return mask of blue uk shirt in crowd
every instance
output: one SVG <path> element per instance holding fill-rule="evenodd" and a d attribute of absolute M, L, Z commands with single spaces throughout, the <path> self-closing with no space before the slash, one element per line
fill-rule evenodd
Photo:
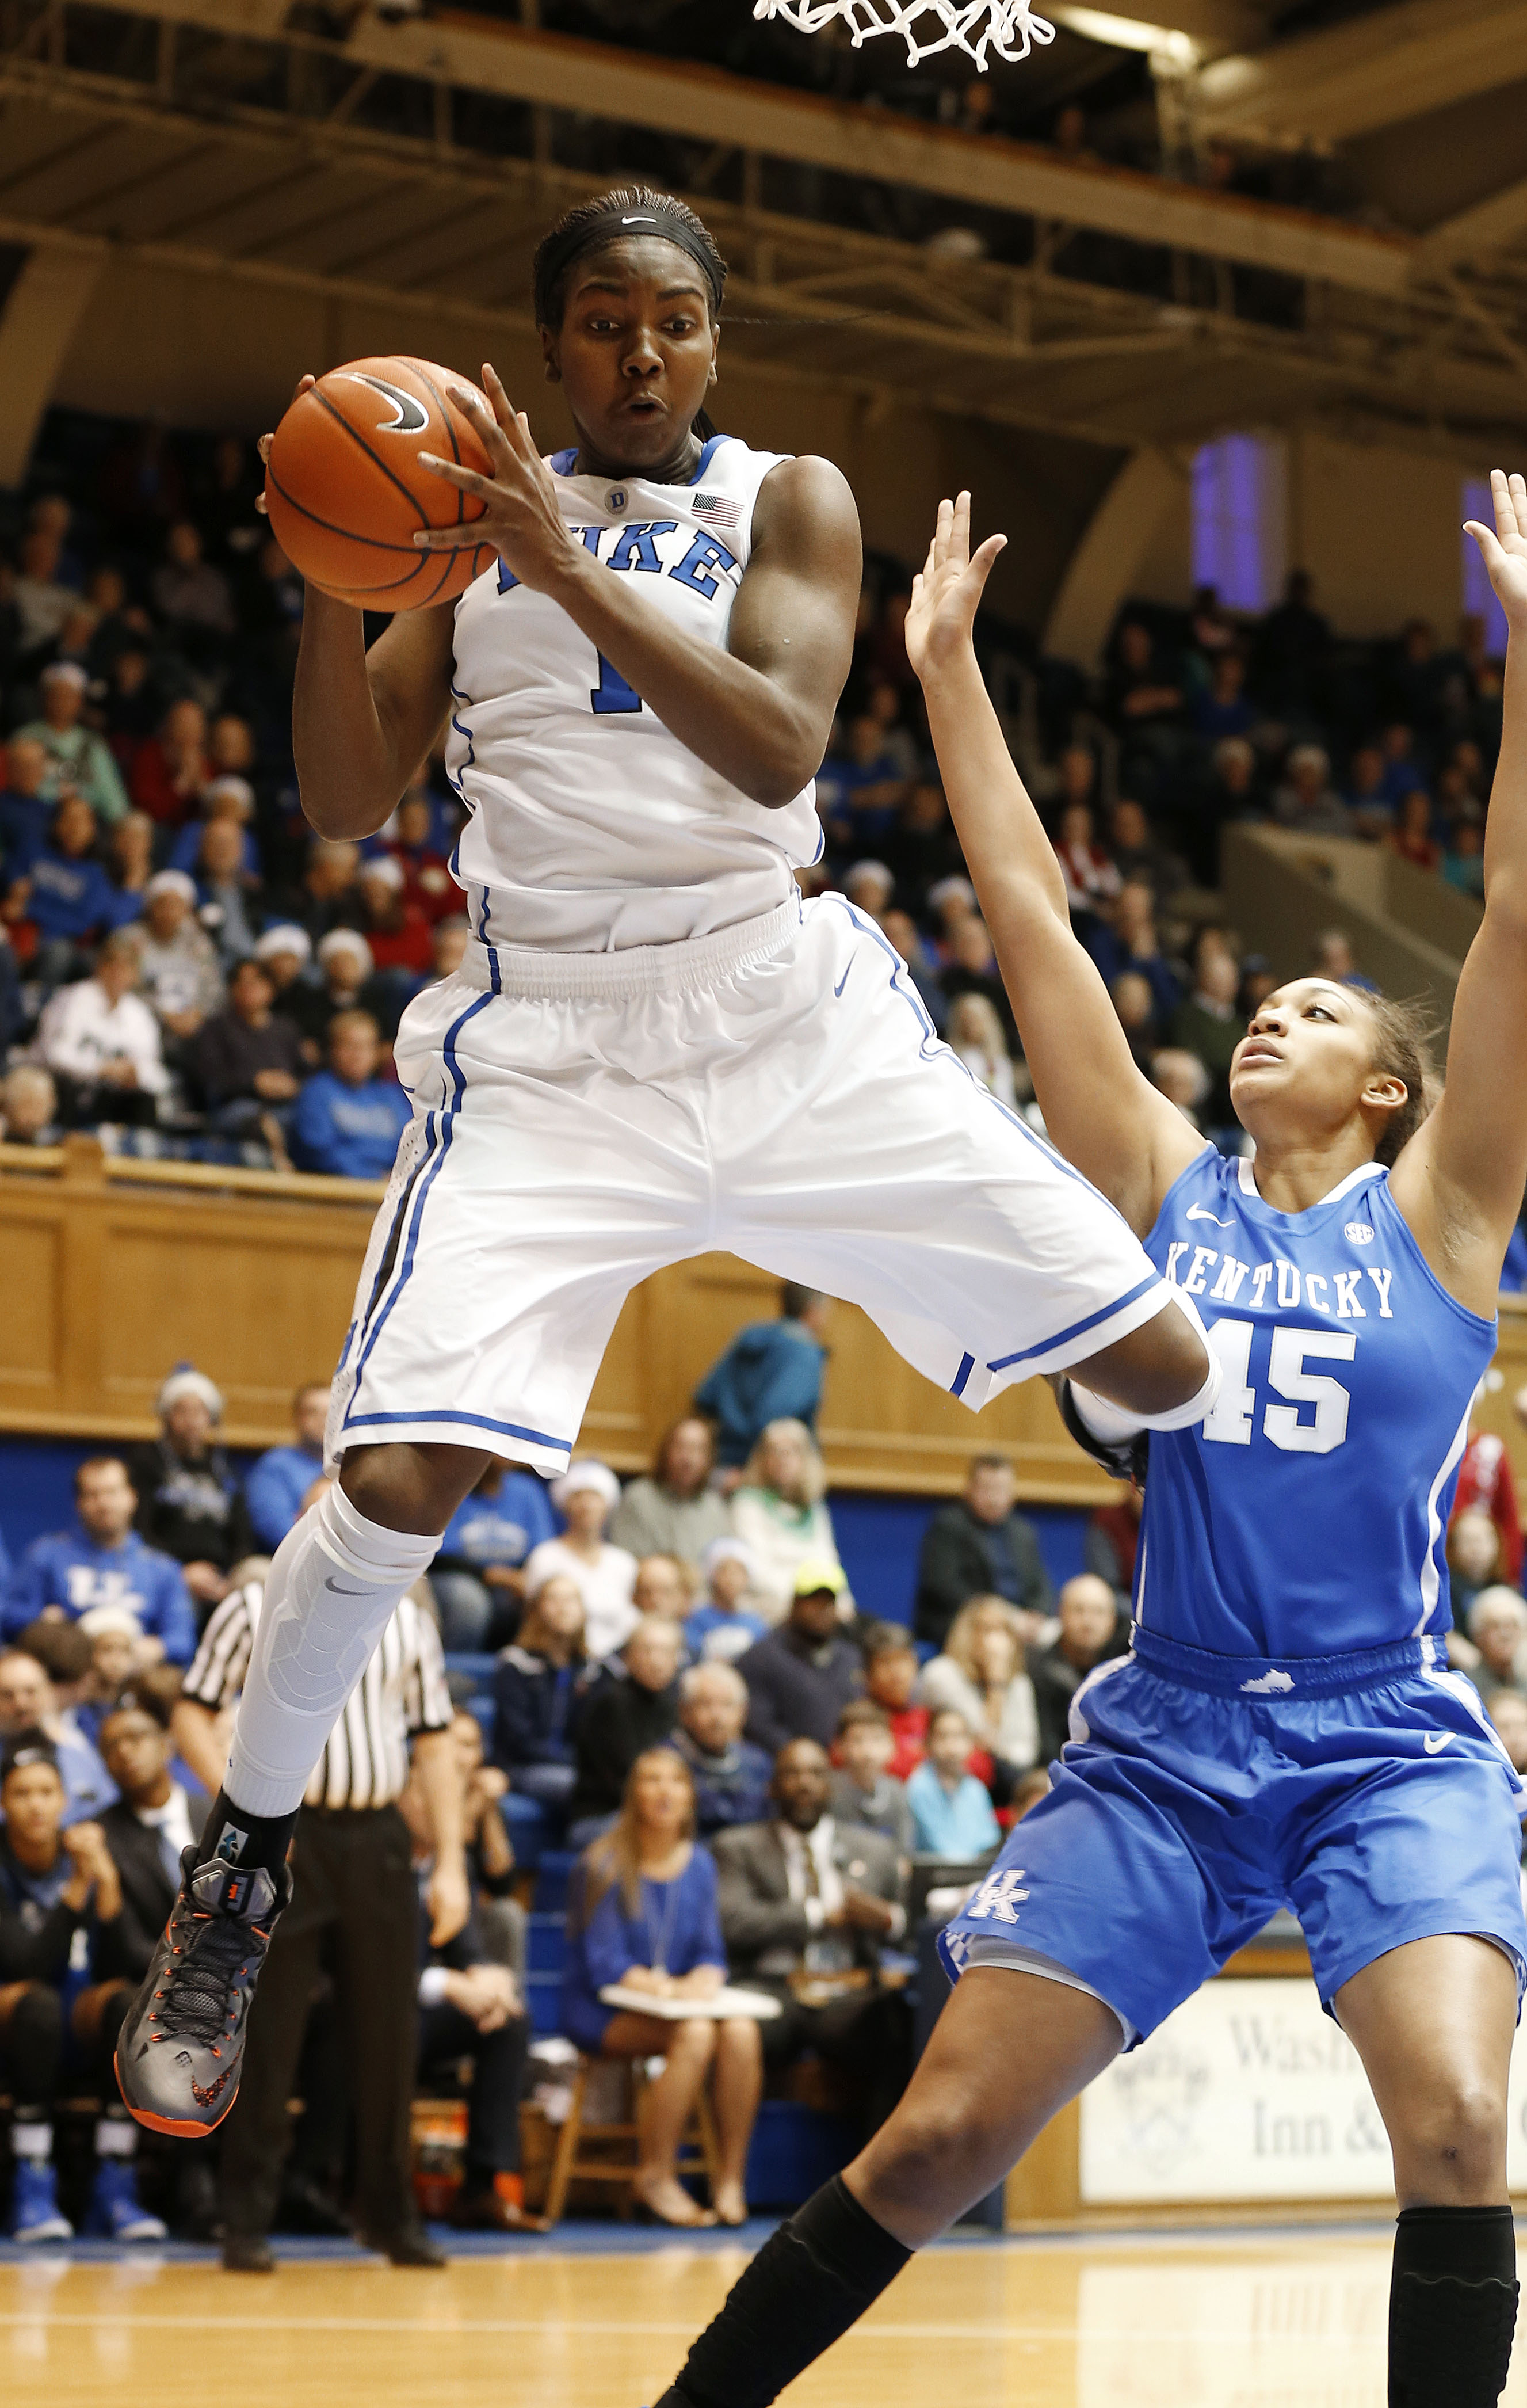
<path fill-rule="evenodd" d="M 196 1644 L 195 1614 L 180 1568 L 172 1558 L 148 1546 L 136 1532 L 114 1548 L 102 1548 L 77 1524 L 73 1529 L 40 1538 L 30 1546 L 8 1585 L 0 1628 L 6 1637 L 15 1637 L 50 1607 L 58 1606 L 73 1621 L 104 1604 L 123 1607 L 135 1614 L 145 1636 L 160 1639 L 169 1662 L 189 1664 Z"/>
<path fill-rule="evenodd" d="M 557 1535 L 558 1525 L 544 1485 L 533 1473 L 508 1470 L 494 1495 L 475 1491 L 458 1508 L 440 1541 L 440 1555 L 458 1558 L 476 1569 L 495 1568 L 518 1569 L 535 1546 Z"/>
<path fill-rule="evenodd" d="M 290 1134 L 291 1151 L 299 1167 L 310 1171 L 361 1179 L 384 1179 L 391 1174 L 399 1139 L 412 1114 L 408 1098 L 396 1083 L 376 1080 L 356 1087 L 326 1070 L 306 1082 L 293 1112 Z"/>
<path fill-rule="evenodd" d="M 45 847 L 28 858 L 21 857 L 12 873 L 26 876 L 32 881 L 26 913 L 44 939 L 78 939 L 110 920 L 116 894 L 105 870 L 93 859 L 75 859 Z"/>
<path fill-rule="evenodd" d="M 322 1471 L 321 1451 L 294 1446 L 275 1447 L 261 1456 L 249 1473 L 245 1493 L 252 1527 L 263 1547 L 273 1553 L 293 1527 L 302 1509 L 303 1498 Z"/>

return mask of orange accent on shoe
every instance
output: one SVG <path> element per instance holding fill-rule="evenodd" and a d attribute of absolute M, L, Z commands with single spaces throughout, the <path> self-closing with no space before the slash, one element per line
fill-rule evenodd
<path fill-rule="evenodd" d="M 524 2204 L 524 2189 L 522 2174 L 516 2172 L 499 2172 L 494 2174 L 492 2185 L 494 2196 L 500 2200 L 518 2209 L 522 2209 Z"/>
<path fill-rule="evenodd" d="M 166 2136 L 199 2139 L 221 2123 L 233 2107 L 239 2089 L 235 2083 L 226 2104 L 210 2123 L 184 2121 L 162 2117 L 134 2106 L 122 2091 L 124 2101 L 135 2120 L 144 2128 Z M 113 2064 L 120 2090 L 122 2088 L 120 2063 L 114 2054 Z"/>

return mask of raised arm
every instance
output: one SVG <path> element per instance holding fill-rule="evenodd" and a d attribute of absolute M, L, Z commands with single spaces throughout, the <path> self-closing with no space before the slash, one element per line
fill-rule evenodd
<path fill-rule="evenodd" d="M 833 717 L 849 666 L 863 560 L 857 514 L 847 482 L 828 462 L 808 457 L 783 463 L 766 479 L 755 508 L 753 551 L 734 606 L 727 651 L 687 635 L 648 602 L 639 578 L 612 576 L 571 536 L 561 517 L 553 479 L 536 452 L 524 414 L 515 412 L 491 366 L 482 372 L 493 416 L 466 387 L 452 387 L 452 398 L 472 415 L 493 466 L 492 479 L 431 457 L 433 471 L 486 503 L 486 515 L 469 528 L 473 542 L 491 541 L 520 582 L 554 599 L 659 719 L 694 754 L 755 802 L 774 809 L 792 801 L 815 774 L 826 751 Z M 453 526 L 416 537 L 422 550 L 459 549 L 462 530 Z"/>
<path fill-rule="evenodd" d="M 1445 1092 L 1435 1110 L 1403 1152 L 1391 1176 L 1391 1191 L 1434 1268 L 1458 1299 L 1487 1317 L 1494 1312 L 1502 1262 L 1527 1186 L 1527 480 L 1496 470 L 1491 477 L 1495 529 L 1470 522 L 1466 530 L 1478 545 L 1509 624 L 1502 741 L 1490 803 L 1484 857 L 1485 914 L 1460 975 L 1451 1019 Z"/>
<path fill-rule="evenodd" d="M 906 627 L 907 651 L 926 696 L 931 729 L 952 817 L 993 943 L 1049 1134 L 1060 1152 L 1106 1195 L 1141 1236 L 1152 1226 L 1166 1190 L 1205 1142 L 1136 1068 L 1100 972 L 1072 932 L 1061 872 L 1052 848 L 1011 760 L 975 658 L 971 631 L 982 590 L 1006 538 L 989 537 L 972 560 L 969 546 L 970 495 L 963 493 L 953 504 L 943 502 L 925 566 L 916 580 Z"/>

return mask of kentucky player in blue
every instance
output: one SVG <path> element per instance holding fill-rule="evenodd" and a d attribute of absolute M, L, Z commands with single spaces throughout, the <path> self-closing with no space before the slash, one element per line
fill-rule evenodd
<path fill-rule="evenodd" d="M 911 1362 L 973 1408 L 1010 1381 L 1062 1369 L 1165 1428 L 1203 1418 L 1220 1382 L 1191 1301 L 1147 1255 L 1124 1215 L 979 1087 L 936 1037 L 898 954 L 840 896 L 803 904 L 794 874 L 821 850 L 812 787 L 850 659 L 863 563 L 852 494 L 830 462 L 759 452 L 709 425 L 726 267 L 702 221 L 674 198 L 638 189 L 574 208 L 539 247 L 533 281 L 547 376 L 567 404 L 575 441 L 543 458 L 493 372 L 458 396 L 477 421 L 492 474 L 432 464 L 485 505 L 470 534 L 498 556 L 456 602 L 396 617 L 368 652 L 362 611 L 308 589 L 293 728 L 305 812 L 325 837 L 362 838 L 380 829 L 441 729 L 466 818 L 453 861 L 473 929 L 461 971 L 428 987 L 403 1015 L 395 1058 L 413 1108 L 369 1248 L 335 1384 L 326 1454 L 338 1477 L 277 1550 L 221 1794 L 157 1960 L 123 2028 L 120 2073 L 134 2111 L 169 2131 L 206 2129 L 233 2104 L 249 1993 L 284 1890 L 287 1841 L 312 1769 L 379 1634 L 492 1459 L 564 1470 L 604 1351 L 630 1287 L 662 1266 L 726 1247 L 783 1279 L 860 1303 Z"/>
<path fill-rule="evenodd" d="M 1493 476 L 1495 532 L 1471 525 L 1510 624 L 1503 742 L 1487 827 L 1484 917 L 1457 986 L 1444 1094 L 1432 1109 L 1411 1014 L 1361 989 L 1302 978 L 1268 996 L 1234 1054 L 1230 1091 L 1255 1155 L 1224 1162 L 1135 1068 L 1100 975 L 1071 932 L 1057 859 L 1016 774 L 980 680 L 969 631 L 1000 537 L 969 556 L 969 496 L 945 506 L 906 625 L 955 821 L 993 937 L 1050 1138 L 1137 1228 L 1163 1271 L 1203 1312 L 1223 1382 L 1203 1426 L 1150 1437 L 1131 1655 L 1100 1666 L 1079 1690 L 1052 1792 L 1020 1823 L 941 1944 L 956 1985 L 903 2101 L 857 2159 L 780 2229 L 749 2267 L 659 2408 L 764 2408 L 865 2310 L 908 2258 L 998 2181 L 1066 2100 L 1152 2030 L 1285 1904 L 1299 1914 L 1322 2001 L 1360 2052 L 1391 2140 L 1400 2208 L 1390 2321 L 1390 2408 L 1486 2408 L 1505 2388 L 1519 2296 L 1506 2170 L 1507 2074 L 1527 1957 L 1519 1870 L 1520 1784 L 1468 1684 L 1446 1669 L 1449 1590 L 1442 1541 L 1474 1392 L 1494 1349 L 1497 1283 L 1527 1170 L 1527 482 Z M 1129 1443 L 1129 1424 L 1074 1391 L 1068 1402 L 1096 1443 Z"/>

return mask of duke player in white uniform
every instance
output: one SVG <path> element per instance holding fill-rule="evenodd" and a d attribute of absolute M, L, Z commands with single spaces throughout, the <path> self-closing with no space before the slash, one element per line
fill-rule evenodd
<path fill-rule="evenodd" d="M 1002 538 L 969 557 L 969 496 L 945 506 L 906 627 L 954 816 L 994 939 L 1048 1126 L 1062 1151 L 1116 1202 L 1167 1276 L 1202 1306 L 1224 1384 L 1202 1426 L 1149 1439 L 1132 1651 L 1083 1683 L 1051 1793 L 1017 1828 L 941 1945 L 955 1986 L 905 2099 L 861 2156 L 777 2233 L 749 2267 L 659 2408 L 763 2408 L 855 2320 L 908 2258 L 998 2181 L 1061 2105 L 1157 2026 L 1285 1904 L 1298 1912 L 1321 1998 L 1361 2055 L 1391 2140 L 1399 2202 L 1390 2328 L 1391 2408 L 1486 2408 L 1505 2388 L 1519 2295 L 1506 2165 L 1507 2073 L 1527 1956 L 1520 1875 L 1521 1786 L 1470 1684 L 1446 1669 L 1448 1514 L 1477 1385 L 1494 1350 L 1498 1276 L 1527 1178 L 1527 482 L 1493 477 L 1496 533 L 1472 526 L 1511 624 L 1503 745 L 1488 819 L 1485 917 L 1457 986 L 1444 1096 L 1430 1111 L 1412 1016 L 1357 989 L 1304 978 L 1268 996 L 1234 1057 L 1230 1092 L 1256 1149 L 1251 1161 L 1225 1162 L 1135 1069 L 1098 971 L 1072 935 L 1055 855 L 1011 765 L 969 644 L 975 608 Z M 1095 1446 L 1127 1445 L 1129 1422 L 1074 1392 L 1068 1401 Z"/>
<path fill-rule="evenodd" d="M 474 928 L 466 963 L 406 1013 L 395 1058 L 415 1107 L 364 1269 L 335 1383 L 328 1452 L 341 1477 L 277 1552 L 221 1794 L 160 1952 L 122 2032 L 118 2072 L 134 2113 L 168 2131 L 206 2129 L 232 2104 L 249 1997 L 283 1890 L 286 1839 L 311 1770 L 382 1627 L 492 1455 L 564 1469 L 624 1295 L 650 1270 L 718 1246 L 864 1307 L 913 1363 L 973 1407 L 1009 1381 L 1064 1368 L 1163 1428 L 1202 1418 L 1219 1383 L 1198 1324 L 1116 1208 L 983 1091 L 935 1037 L 901 962 L 875 925 L 836 896 L 803 909 L 793 873 L 821 848 L 811 787 L 849 664 L 862 565 L 857 517 L 845 481 L 826 462 L 756 452 L 708 427 L 724 265 L 700 220 L 667 196 L 634 191 L 571 211 L 537 252 L 535 298 L 549 375 L 566 396 L 578 440 L 545 463 L 490 368 L 474 410 L 493 474 L 434 466 L 487 507 L 471 530 L 500 556 L 457 604 L 398 617 L 367 655 L 360 612 L 308 590 L 295 697 L 294 745 L 306 812 L 324 836 L 359 838 L 379 827 L 448 716 L 450 769 L 469 815 L 454 860 Z"/>

